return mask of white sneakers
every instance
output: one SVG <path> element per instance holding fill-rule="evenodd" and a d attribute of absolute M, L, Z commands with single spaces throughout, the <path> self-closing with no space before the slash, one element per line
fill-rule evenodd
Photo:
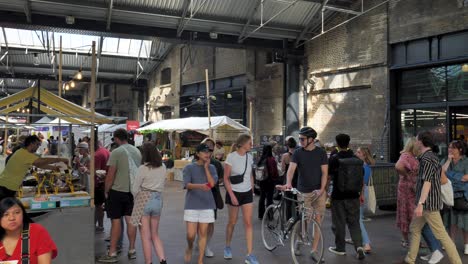
<path fill-rule="evenodd" d="M 437 250 L 430 254 L 425 256 L 421 256 L 420 259 L 427 261 L 428 261 L 429 264 L 436 264 L 440 262 L 443 258 L 444 257 L 443 253 L 438 250 Z"/>
<path fill-rule="evenodd" d="M 207 246 L 206 245 L 205 253 L 205 257 L 211 258 L 214 257 L 214 254 L 212 250 Z"/>

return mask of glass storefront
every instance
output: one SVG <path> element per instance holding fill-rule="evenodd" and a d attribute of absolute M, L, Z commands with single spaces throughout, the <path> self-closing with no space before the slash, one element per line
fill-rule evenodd
<path fill-rule="evenodd" d="M 397 100 L 398 107 L 399 129 L 398 133 L 400 151 L 409 137 L 416 136 L 418 132 L 427 130 L 434 133 L 436 143 L 440 148 L 439 157 L 447 157 L 447 144 L 452 140 L 457 139 L 462 135 L 468 138 L 468 64 L 458 64 L 445 66 L 411 70 L 401 71 L 398 75 Z"/>

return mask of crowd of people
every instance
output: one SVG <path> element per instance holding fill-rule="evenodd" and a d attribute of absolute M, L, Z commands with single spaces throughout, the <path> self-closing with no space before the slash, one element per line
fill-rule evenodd
<path fill-rule="evenodd" d="M 369 209 L 369 188 L 372 184 L 372 166 L 376 164 L 369 148 L 363 145 L 354 151 L 350 148 L 351 137 L 346 134 L 336 135 L 336 146 L 329 155 L 317 142 L 317 132 L 309 126 L 300 130 L 298 140 L 289 136 L 285 143 L 287 149 L 279 160 L 274 153 L 274 147 L 268 144 L 263 147 L 262 154 L 255 163 L 251 152 L 253 141 L 251 135 L 240 135 L 228 155 L 219 149 L 223 146 L 211 138 L 206 138 L 197 146 L 193 162 L 183 169 L 183 187 L 186 191 L 183 218 L 186 224 L 186 247 L 184 253 L 184 263 L 191 263 L 193 250 L 198 247 L 198 263 L 204 263 L 204 258 L 215 256 L 210 246 L 218 211 L 227 206 L 228 220 L 225 227 L 224 259 L 233 259 L 233 251 L 241 252 L 232 248 L 231 244 L 240 211 L 245 232 L 245 263 L 250 264 L 260 263 L 254 253 L 253 233 L 254 193 L 256 180 L 260 187 L 260 197 L 258 201 L 258 219 L 264 218 L 265 208 L 272 204 L 277 189 L 282 190 L 296 188 L 301 194 L 296 197 L 288 191 L 284 194 L 304 202 L 304 206 L 314 209 L 317 223 L 323 223 L 328 198 L 331 204 L 332 228 L 334 236 L 334 245 L 328 248 L 329 252 L 341 256 L 346 255 L 346 244 L 352 244 L 357 258 L 361 260 L 372 253 L 371 239 L 365 225 L 364 213 Z M 439 162 L 433 136 L 430 132 L 420 132 L 417 137 L 408 140 L 395 167 L 399 175 L 396 224 L 402 235 L 401 245 L 409 250 L 403 263 L 415 263 L 420 246 L 421 234 L 432 254 L 419 256 L 430 263 L 439 263 L 444 257 L 444 250 L 451 263 L 458 264 L 463 263 L 453 241 L 461 234 L 465 244 L 464 254 L 468 254 L 468 213 L 467 202 L 468 160 L 466 156 L 466 145 L 461 139 L 450 143 L 447 158 Z M 155 142 L 145 142 L 139 149 L 130 144 L 127 131 L 121 128 L 114 132 L 114 147 L 111 153 L 97 141 L 94 159 L 96 170 L 106 171 L 105 177 L 95 176 L 96 232 L 104 232 L 104 207 L 111 224 L 108 253 L 97 258 L 97 262 L 116 263 L 122 250 L 124 224 L 129 244 L 127 255 L 130 260 L 136 258 L 135 242 L 137 230 L 140 230 L 145 264 L 153 263 L 152 255 L 154 250 L 161 264 L 167 263 L 163 242 L 159 235 L 159 228 L 167 170 Z M 54 138 L 47 145 L 43 137 L 28 136 L 14 152 L 0 176 L 0 212 L 2 216 L 0 232 L 0 260 L 20 259 L 23 254 L 15 241 L 29 242 L 29 253 L 32 263 L 49 263 L 57 254 L 57 248 L 45 229 L 29 219 L 21 203 L 14 198 L 26 171 L 33 165 L 40 168 L 51 168 L 49 164 L 66 160 L 58 158 L 42 158 L 38 155 L 51 150 Z M 74 169 L 83 174 L 90 172 L 89 140 L 84 139 L 76 145 L 77 154 L 73 162 Z M 316 257 L 319 243 L 313 243 L 309 251 L 310 257 Z M 296 207 L 290 204 L 286 213 L 288 218 L 297 214 Z M 226 190 L 224 200 L 219 189 L 222 181 Z M 346 226 L 349 230 L 350 238 L 346 238 Z M 218 160 L 225 158 L 224 165 Z"/>

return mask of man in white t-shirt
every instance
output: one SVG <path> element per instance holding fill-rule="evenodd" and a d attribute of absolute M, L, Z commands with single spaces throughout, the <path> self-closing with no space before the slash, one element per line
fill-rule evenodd
<path fill-rule="evenodd" d="M 41 155 L 39 156 L 47 155 L 49 151 L 48 148 L 48 143 L 43 134 L 39 132 L 38 135 L 39 139 L 41 140 L 41 144 L 39 148 L 37 149 L 36 154 Z"/>

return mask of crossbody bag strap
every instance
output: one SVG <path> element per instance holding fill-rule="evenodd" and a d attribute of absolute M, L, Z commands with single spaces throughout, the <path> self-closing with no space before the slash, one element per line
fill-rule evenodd
<path fill-rule="evenodd" d="M 248 155 L 246 152 L 246 162 L 244 171 L 242 175 L 245 175 L 247 169 L 248 163 Z"/>
<path fill-rule="evenodd" d="M 26 224 L 23 229 L 22 234 L 22 241 L 21 260 L 21 264 L 28 264 L 30 263 L 30 259 L 29 255 L 30 243 L 29 245 L 30 239 L 29 224 Z"/>

